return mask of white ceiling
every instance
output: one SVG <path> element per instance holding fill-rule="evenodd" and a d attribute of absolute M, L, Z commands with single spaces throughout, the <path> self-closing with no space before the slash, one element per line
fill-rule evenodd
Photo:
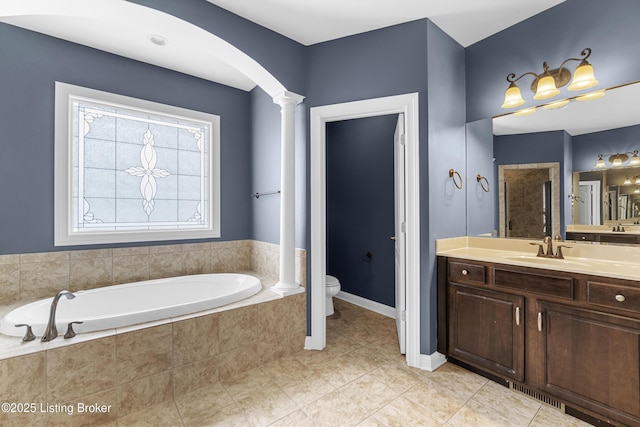
<path fill-rule="evenodd" d="M 444 31 L 465 47 L 556 5 L 565 0 L 393 0 L 214 0 L 206 0 L 305 45 L 310 45 L 397 24 L 424 18 L 429 18 Z"/>

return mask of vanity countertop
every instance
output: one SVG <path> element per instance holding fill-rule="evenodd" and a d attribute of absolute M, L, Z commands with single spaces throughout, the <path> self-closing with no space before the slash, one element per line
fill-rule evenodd
<path fill-rule="evenodd" d="M 501 239 L 465 236 L 454 238 L 436 240 L 436 255 L 472 260 L 571 272 L 630 280 L 640 281 L 640 247 L 630 246 L 595 245 L 586 243 L 572 242 L 553 242 L 554 252 L 559 245 L 563 245 L 564 259 L 548 258 L 536 256 L 538 248 L 530 243 L 542 244 L 542 241 L 530 239 Z"/>

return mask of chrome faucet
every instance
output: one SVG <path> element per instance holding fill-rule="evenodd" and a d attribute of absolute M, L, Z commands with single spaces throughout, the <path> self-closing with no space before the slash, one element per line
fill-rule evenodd
<path fill-rule="evenodd" d="M 562 252 L 562 248 L 571 248 L 571 246 L 562 245 L 558 245 L 556 254 L 554 254 L 553 244 L 553 240 L 550 236 L 546 236 L 544 239 L 542 244 L 534 243 L 530 243 L 530 245 L 538 245 L 538 251 L 536 256 L 541 257 L 564 259 L 563 253 Z M 544 245 L 546 245 L 546 250 L 545 252 Z"/>
<path fill-rule="evenodd" d="M 49 320 L 43 336 L 42 335 L 41 341 L 45 342 L 50 341 L 57 337 L 58 334 L 55 321 L 56 310 L 59 299 L 64 296 L 68 299 L 74 299 L 76 295 L 66 290 L 61 291 L 53 298 L 50 309 Z"/>

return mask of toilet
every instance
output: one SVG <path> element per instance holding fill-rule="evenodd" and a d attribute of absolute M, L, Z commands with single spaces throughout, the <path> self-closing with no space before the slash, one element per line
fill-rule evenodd
<path fill-rule="evenodd" d="M 326 316 L 334 315 L 333 297 L 337 295 L 340 291 L 341 286 L 339 280 L 335 277 L 330 275 L 326 275 L 325 278 L 326 298 L 325 311 Z"/>

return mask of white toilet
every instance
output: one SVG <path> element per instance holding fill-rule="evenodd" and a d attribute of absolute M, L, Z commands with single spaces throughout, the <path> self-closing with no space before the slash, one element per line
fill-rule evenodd
<path fill-rule="evenodd" d="M 340 291 L 341 286 L 339 280 L 335 277 L 330 275 L 326 275 L 325 278 L 326 298 L 325 311 L 326 316 L 334 315 L 333 297 L 337 295 Z"/>

